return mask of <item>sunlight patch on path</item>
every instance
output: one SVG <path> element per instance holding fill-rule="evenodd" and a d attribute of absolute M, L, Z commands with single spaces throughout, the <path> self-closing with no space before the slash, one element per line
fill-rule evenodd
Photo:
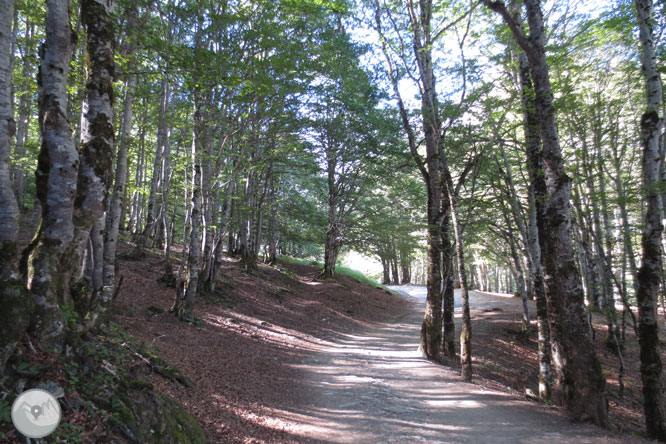
<path fill-rule="evenodd" d="M 323 346 L 318 353 L 295 366 L 308 376 L 307 390 L 313 402 L 300 413 L 299 421 L 308 425 L 299 427 L 297 433 L 307 439 L 335 443 L 373 444 L 398 443 L 527 443 L 531 444 L 572 443 L 625 443 L 630 441 L 607 436 L 606 432 L 594 426 L 573 424 L 551 409 L 508 394 L 487 390 L 480 386 L 461 382 L 458 374 L 449 369 L 425 360 L 417 350 L 423 313 L 424 287 L 408 286 L 407 290 L 414 309 L 398 323 L 381 325 L 364 331 L 346 335 L 334 342 Z M 497 303 L 475 292 L 472 299 L 482 307 Z"/>

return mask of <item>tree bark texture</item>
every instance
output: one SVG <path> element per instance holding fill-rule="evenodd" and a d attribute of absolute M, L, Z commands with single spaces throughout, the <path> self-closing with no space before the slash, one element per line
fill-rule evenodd
<path fill-rule="evenodd" d="M 605 393 L 605 379 L 601 372 L 601 365 L 594 351 L 584 307 L 584 296 L 580 277 L 575 263 L 572 241 L 570 200 L 570 179 L 566 176 L 560 146 L 545 49 L 545 37 L 540 0 L 525 0 L 530 36 L 526 37 L 521 29 L 502 3 L 483 0 L 486 5 L 500 13 L 528 58 L 535 92 L 535 107 L 539 121 L 540 134 L 543 146 L 541 156 L 547 193 L 543 211 L 538 213 L 539 239 L 542 250 L 547 252 L 542 258 L 545 291 L 548 307 L 557 394 L 559 402 L 563 404 L 571 416 L 578 420 L 588 420 L 603 426 L 607 425 L 607 401 Z"/>
<path fill-rule="evenodd" d="M 0 0 L 0 228 L 0 288 L 0 305 L 2 309 L 0 316 L 0 373 L 4 370 L 5 364 L 14 351 L 17 343 L 24 334 L 29 324 L 33 303 L 31 295 L 27 293 L 18 273 L 16 255 L 20 215 L 12 184 L 9 161 L 10 157 L 10 143 L 15 129 L 11 99 L 10 45 L 12 20 L 14 16 L 14 0 Z"/>
<path fill-rule="evenodd" d="M 74 301 L 81 315 L 91 312 L 93 325 L 99 313 L 97 309 L 103 310 L 109 305 L 111 292 L 107 292 L 108 298 L 103 296 L 104 242 L 104 234 L 106 227 L 106 199 L 113 180 L 114 138 L 113 84 L 115 73 L 114 48 L 115 44 L 114 26 L 111 14 L 114 4 L 113 0 L 81 0 L 81 18 L 86 34 L 87 71 L 86 82 L 86 93 L 82 117 L 80 158 L 74 216 L 75 230 L 75 238 L 70 249 L 72 258 L 80 258 L 90 235 L 93 261 L 92 288 L 91 300 Z"/>
<path fill-rule="evenodd" d="M 662 110 L 662 87 L 656 59 L 654 38 L 652 26 L 655 19 L 652 0 L 635 0 L 641 46 L 641 64 L 646 86 L 647 107 L 641 118 L 641 137 L 643 149 L 642 164 L 644 196 L 646 203 L 645 220 L 641 238 L 642 250 L 642 262 L 638 271 L 638 287 L 637 296 L 639 312 L 639 338 L 646 430 L 650 438 L 666 442 L 666 410 L 660 353 L 660 344 L 657 317 L 658 294 L 661 271 L 660 266 L 661 251 L 660 247 L 663 228 L 661 220 L 663 208 L 658 186 L 660 179 L 660 167 L 662 155 L 660 148 L 660 137 L 663 126 L 663 116 L 658 115 Z"/>
<path fill-rule="evenodd" d="M 44 346 L 61 346 L 64 340 L 64 321 L 58 304 L 64 301 L 67 284 L 62 277 L 63 253 L 74 237 L 73 215 L 79 164 L 79 155 L 74 143 L 67 111 L 67 82 L 74 45 L 74 34 L 70 24 L 69 0 L 47 0 L 46 5 L 46 38 L 41 50 L 42 60 L 38 76 L 39 98 L 39 124 L 41 135 L 41 145 L 36 173 L 36 192 L 42 208 L 42 218 L 40 228 L 28 261 L 28 287 L 35 299 L 35 309 L 31 322 L 31 330 Z"/>

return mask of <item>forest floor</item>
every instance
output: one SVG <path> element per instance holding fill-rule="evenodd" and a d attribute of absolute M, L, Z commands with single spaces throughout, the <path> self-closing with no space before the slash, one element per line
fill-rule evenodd
<path fill-rule="evenodd" d="M 216 295 L 199 298 L 196 304 L 197 321 L 191 325 L 179 322 L 168 311 L 174 292 L 157 281 L 162 273 L 161 258 L 150 256 L 140 261 L 120 260 L 124 281 L 112 316 L 116 322 L 195 382 L 195 388 L 187 388 L 155 375 L 150 381 L 164 392 L 180 400 L 202 425 L 210 443 L 221 443 L 446 442 L 644 442 L 636 436 L 642 428 L 637 350 L 634 335 L 627 332 L 628 345 L 625 354 L 625 398 L 617 399 L 616 375 L 617 359 L 603 345 L 602 325 L 596 325 L 598 350 L 609 385 L 612 432 L 588 425 L 572 424 L 556 408 L 524 399 L 525 388 L 536 390 L 536 334 L 533 326 L 529 342 L 519 339 L 521 304 L 517 299 L 472 292 L 475 384 L 461 384 L 456 370 L 426 361 L 416 351 L 424 304 L 419 297 L 390 293 L 344 276 L 328 281 L 315 280 L 317 267 L 285 263 L 276 268 L 261 265 L 255 275 L 244 274 L 235 259 L 225 259 Z"/>

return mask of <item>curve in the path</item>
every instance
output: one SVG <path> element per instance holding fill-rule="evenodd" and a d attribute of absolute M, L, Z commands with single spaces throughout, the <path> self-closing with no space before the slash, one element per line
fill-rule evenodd
<path fill-rule="evenodd" d="M 645 442 L 631 438 L 610 436 L 605 430 L 591 425 L 572 423 L 553 409 L 509 394 L 488 390 L 478 385 L 465 383 L 452 370 L 425 360 L 417 351 L 424 306 L 424 287 L 396 287 L 412 302 L 411 309 L 398 323 L 385 324 L 361 333 L 351 334 L 299 366 L 307 374 L 312 403 L 301 413 L 299 434 L 314 442 L 341 443 L 537 443 L 612 443 Z M 484 304 L 489 297 L 473 292 L 472 304 Z"/>

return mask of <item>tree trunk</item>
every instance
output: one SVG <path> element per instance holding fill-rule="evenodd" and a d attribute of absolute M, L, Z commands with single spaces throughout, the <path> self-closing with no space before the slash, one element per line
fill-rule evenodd
<path fill-rule="evenodd" d="M 108 303 L 112 297 L 115 288 L 116 268 L 116 255 L 119 231 L 122 220 L 121 211 L 126 193 L 126 186 L 128 170 L 128 155 L 132 122 L 132 108 L 137 80 L 137 74 L 129 74 L 126 85 L 123 107 L 121 128 L 117 154 L 115 177 L 109 210 L 106 222 L 107 228 L 104 249 L 104 285 L 103 302 Z"/>
<path fill-rule="evenodd" d="M 427 241 L 428 245 L 427 292 L 425 313 L 420 336 L 420 349 L 428 359 L 439 360 L 442 346 L 442 287 L 441 264 L 442 254 L 441 227 L 443 213 L 441 207 L 440 134 L 440 130 L 435 79 L 431 56 L 431 22 L 432 4 L 422 4 L 421 7 L 426 9 L 417 14 L 411 2 L 408 6 L 413 35 L 412 44 L 420 75 L 420 79 L 423 90 L 421 107 L 422 123 L 425 136 L 426 154 L 425 165 L 418 151 L 416 134 L 410 122 L 410 117 L 402 98 L 393 64 L 384 40 L 382 38 L 382 48 L 386 61 L 393 91 L 398 103 L 401 120 L 408 139 L 410 151 L 420 171 L 427 188 Z M 375 21 L 378 33 L 382 36 L 381 9 L 378 1 L 375 1 Z"/>
<path fill-rule="evenodd" d="M 0 374 L 4 371 L 7 360 L 11 357 L 17 343 L 25 333 L 30 321 L 30 316 L 33 306 L 32 298 L 26 291 L 17 271 L 17 245 L 20 213 L 13 189 L 10 172 L 10 143 L 15 129 L 11 99 L 10 47 L 11 25 L 14 14 L 14 0 L 0 0 L 0 227 L 0 297 L 2 308 L 2 315 L 0 315 Z"/>
<path fill-rule="evenodd" d="M 575 264 L 571 240 L 570 179 L 566 176 L 558 138 L 558 132 L 545 53 L 545 40 L 540 2 L 536 0 L 527 0 L 526 4 L 528 12 L 528 21 L 532 42 L 531 48 L 524 48 L 530 64 L 535 93 L 535 107 L 539 118 L 541 138 L 543 145 L 542 157 L 547 191 L 547 197 L 539 226 L 540 245 L 549 253 L 543 256 L 544 282 L 548 306 L 553 351 L 558 387 L 561 392 L 561 400 L 573 418 L 591 421 L 601 425 L 607 425 L 607 402 L 605 394 L 605 382 L 599 361 L 595 354 L 584 309 L 582 286 Z"/>
<path fill-rule="evenodd" d="M 31 59 L 33 48 L 29 42 L 32 40 L 34 32 L 34 24 L 30 21 L 26 26 L 26 43 L 23 55 L 22 73 L 21 74 L 23 84 L 18 107 L 18 120 L 16 134 L 16 141 L 14 150 L 15 164 L 13 171 L 14 190 L 20 211 L 22 211 L 24 206 L 26 181 L 27 176 L 23 164 L 26 154 L 26 143 L 28 139 L 28 133 L 31 114 L 31 95 L 27 93 L 32 80 L 33 70 Z"/>
<path fill-rule="evenodd" d="M 86 93 L 82 116 L 80 162 L 74 211 L 75 237 L 69 249 L 72 259 L 81 258 L 89 236 L 92 242 L 93 271 L 92 276 L 92 295 L 80 295 L 79 300 L 74 300 L 82 319 L 89 311 L 93 314 L 90 320 L 90 326 L 94 325 L 98 315 L 97 308 L 104 309 L 110 301 L 110 293 L 108 299 L 102 297 L 103 284 L 104 248 L 103 235 L 105 228 L 106 197 L 113 180 L 114 123 L 113 108 L 113 84 L 115 73 L 114 48 L 115 43 L 113 22 L 111 16 L 114 1 L 102 0 L 82 0 L 81 7 L 82 23 L 86 32 L 87 73 L 86 80 Z M 76 270 L 73 266 L 65 273 L 67 278 L 73 270 L 76 277 Z"/>
<path fill-rule="evenodd" d="M 201 252 L 200 226 L 201 222 L 201 169 L 196 151 L 197 135 L 195 135 L 192 143 L 193 183 L 190 223 L 191 223 L 187 269 L 188 274 L 184 289 L 184 299 L 182 307 L 177 311 L 179 319 L 190 322 L 194 320 L 193 313 L 194 304 L 198 286 L 198 280 L 200 268 Z"/>
<path fill-rule="evenodd" d="M 63 253 L 74 237 L 73 213 L 74 209 L 73 197 L 76 193 L 79 158 L 72 136 L 67 109 L 67 81 L 74 45 L 70 19 L 69 0 L 49 0 L 46 4 L 46 36 L 42 51 L 42 61 L 38 77 L 39 95 L 39 122 L 42 141 L 36 174 L 36 192 L 42 208 L 42 223 L 28 261 L 28 288 L 35 297 L 35 308 L 31 322 L 31 330 L 44 346 L 62 346 L 64 339 L 64 320 L 58 305 L 64 294 L 67 284 L 62 277 Z"/>
<path fill-rule="evenodd" d="M 521 28 L 502 4 L 483 0 L 486 5 L 500 13 L 527 56 L 534 84 L 535 102 L 543 148 L 541 156 L 547 193 L 543 211 L 537 213 L 541 248 L 549 253 L 542 257 L 544 281 L 552 338 L 552 347 L 559 400 L 574 419 L 589 420 L 600 425 L 607 425 L 607 400 L 605 394 L 605 380 L 601 372 L 601 365 L 595 354 L 583 305 L 583 293 L 580 278 L 575 263 L 571 238 L 570 179 L 566 176 L 559 143 L 557 126 L 545 50 L 545 38 L 541 8 L 539 0 L 526 0 L 530 38 L 525 37 Z"/>
<path fill-rule="evenodd" d="M 339 196 L 336 181 L 336 175 L 337 159 L 333 150 L 329 148 L 326 153 L 327 159 L 328 202 L 328 229 L 326 234 L 325 249 L 324 268 L 320 274 L 320 277 L 327 279 L 334 277 L 335 273 L 335 268 L 344 233 L 343 234 L 340 218 L 337 209 Z"/>
<path fill-rule="evenodd" d="M 391 284 L 390 279 L 390 268 L 388 259 L 387 259 L 383 256 L 380 257 L 381 260 L 383 272 L 383 276 L 382 283 L 384 285 L 389 285 Z"/>
<path fill-rule="evenodd" d="M 663 116 L 658 115 L 662 110 L 662 88 L 655 55 L 653 29 L 654 12 L 651 0 L 635 0 L 641 46 L 641 63 L 645 81 L 647 101 L 646 109 L 641 118 L 641 135 L 643 150 L 642 163 L 644 198 L 646 202 L 645 222 L 642 233 L 642 262 L 638 272 L 638 289 L 637 296 L 639 312 L 639 335 L 640 355 L 646 429 L 648 437 L 666 442 L 666 409 L 663 386 L 657 313 L 658 296 L 660 277 L 661 239 L 663 228 L 661 220 L 663 208 L 658 185 L 660 181 L 659 169 L 662 156 L 660 148 L 660 137 L 663 124 Z"/>
<path fill-rule="evenodd" d="M 410 284 L 411 282 L 411 260 L 408 254 L 404 252 L 401 252 L 400 257 L 400 261 L 402 276 L 400 283 L 403 285 Z"/>
<path fill-rule="evenodd" d="M 147 216 L 146 223 L 143 235 L 149 237 L 154 234 L 158 220 L 157 221 L 158 205 L 157 201 L 161 175 L 164 146 L 168 133 L 167 111 L 169 99 L 169 88 L 167 75 L 164 74 L 161 82 L 159 115 L 158 119 L 157 142 L 154 155 L 150 191 L 148 199 Z"/>
<path fill-rule="evenodd" d="M 397 259 L 397 255 L 395 252 L 395 248 L 394 250 L 394 254 L 392 259 L 391 260 L 392 280 L 392 284 L 395 285 L 400 285 L 400 280 L 398 266 Z"/>
<path fill-rule="evenodd" d="M 441 225 L 441 239 L 443 262 L 444 265 L 442 275 L 443 284 L 442 297 L 443 301 L 442 320 L 442 352 L 445 357 L 454 360 L 456 357 L 455 332 L 454 281 L 453 258 L 453 249 L 450 236 L 450 216 L 448 211 L 446 211 Z M 443 199 L 442 206 L 448 210 L 447 199 Z"/>

